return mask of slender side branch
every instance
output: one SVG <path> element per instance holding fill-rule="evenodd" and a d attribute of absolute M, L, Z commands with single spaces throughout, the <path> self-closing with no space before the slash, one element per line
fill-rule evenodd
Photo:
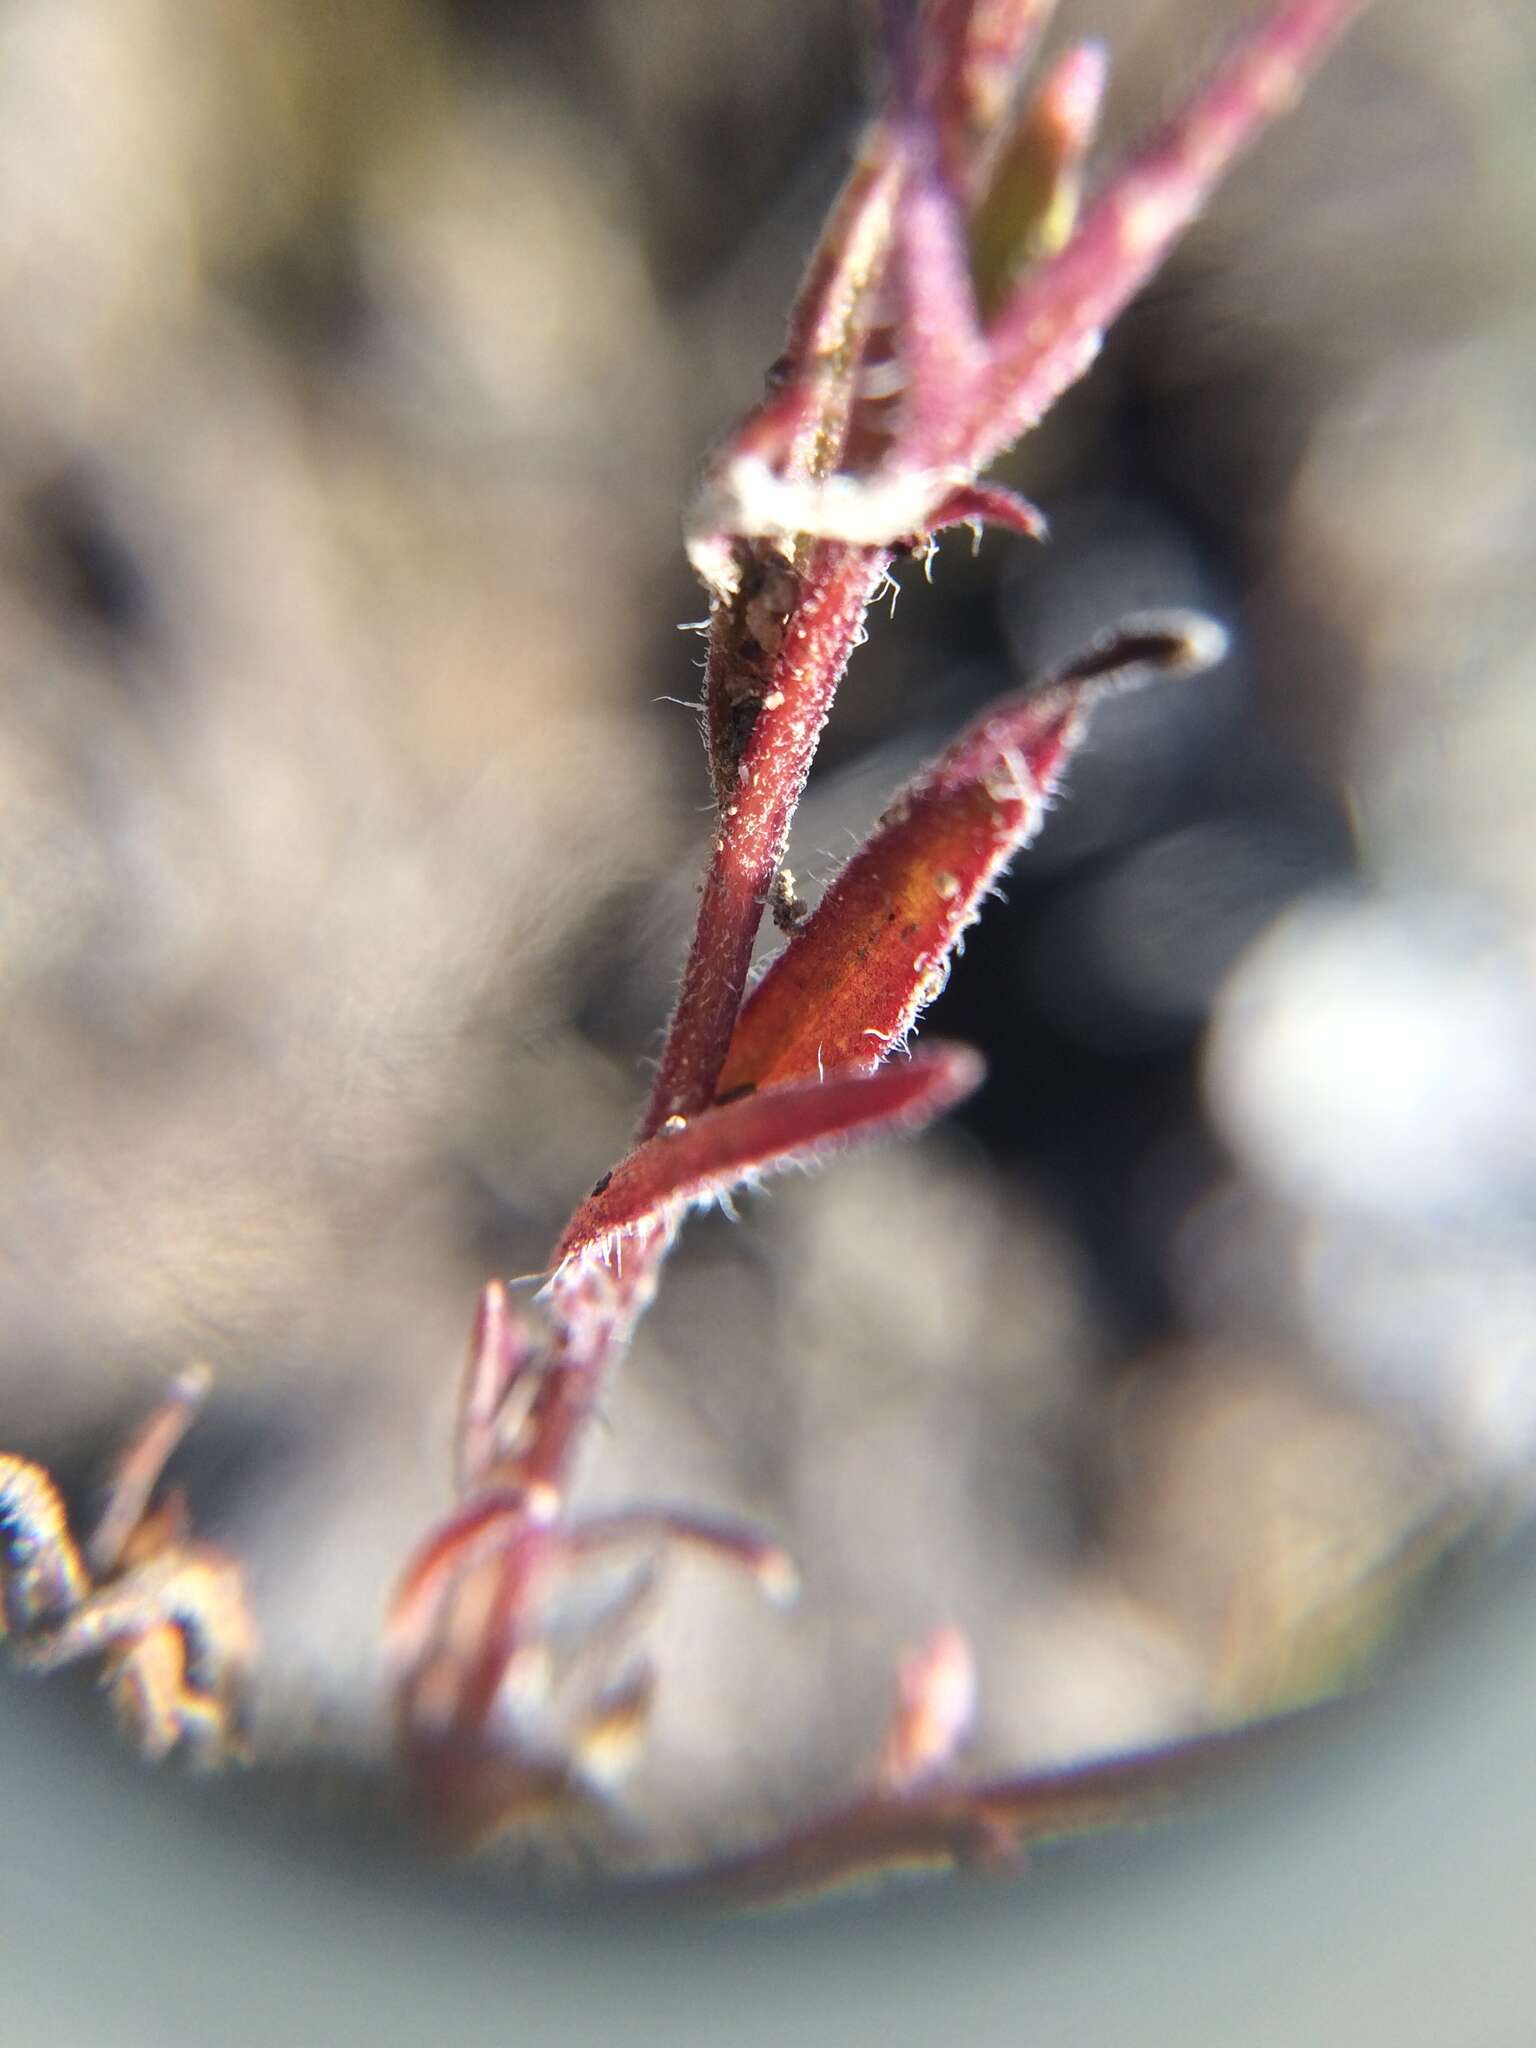
<path fill-rule="evenodd" d="M 974 1782 L 943 1775 L 908 1791 L 881 1785 L 779 1837 L 698 1870 L 663 1875 L 642 1887 L 642 1896 L 671 1899 L 715 1909 L 803 1904 L 900 1876 L 962 1871 L 991 1875 L 1019 1869 L 1032 1847 L 1136 1820 L 1154 1820 L 1189 1795 L 1257 1760 L 1273 1757 L 1314 1724 L 1327 1708 L 1307 1707 L 1288 1715 L 1200 1735 L 1159 1748 L 1102 1758 L 1060 1769 Z"/>
<path fill-rule="evenodd" d="M 812 1163 L 860 1135 L 915 1127 L 954 1105 L 979 1085 L 983 1069 L 979 1057 L 962 1046 L 931 1045 L 906 1062 L 872 1072 L 873 1061 L 791 1080 L 779 1088 L 748 1089 L 740 1099 L 723 1103 L 652 1138 L 621 1162 L 577 1211 L 556 1249 L 557 1277 L 570 1263 L 598 1263 L 621 1274 L 628 1243 L 639 1234 L 644 1242 L 655 1220 L 663 1219 L 674 1229 L 688 1206 L 728 1196 L 733 1189 L 789 1165 Z"/>

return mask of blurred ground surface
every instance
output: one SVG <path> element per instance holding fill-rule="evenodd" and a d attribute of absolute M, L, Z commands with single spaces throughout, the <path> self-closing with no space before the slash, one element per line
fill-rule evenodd
<path fill-rule="evenodd" d="M 285 0 L 5 0 L 0 34 L 0 1439 L 82 1482 L 175 1364 L 211 1358 L 219 1392 L 186 1457 L 199 1520 L 247 1558 L 267 1648 L 257 1718 L 268 1757 L 382 1754 L 376 1622 L 405 1550 L 446 1501 L 450 1393 L 476 1287 L 539 1266 L 572 1203 L 624 1144 L 668 1003 L 705 839 L 695 660 L 677 511 L 700 453 L 753 395 L 860 101 L 858 20 L 843 4 L 597 0 L 525 7 Z M 801 879 L 821 880 L 894 782 L 973 708 L 1133 604 L 1203 602 L 1234 626 L 1237 655 L 1218 677 L 1111 707 L 1050 828 L 961 962 L 932 1026 L 984 1045 L 995 1079 L 956 1126 L 691 1227 L 587 1468 L 591 1500 L 671 1496 L 763 1515 L 804 1562 L 805 1602 L 788 1621 L 702 1571 L 677 1574 L 660 1625 L 662 1714 L 634 1799 L 649 1854 L 694 1851 L 816 1803 L 871 1760 L 899 1648 L 949 1618 L 979 1647 L 984 1768 L 1062 1758 L 1209 1725 L 1328 1683 L 1372 1637 L 1430 1530 L 1519 1516 L 1536 1448 L 1536 1000 L 1533 304 L 1532 36 L 1516 8 L 1381 7 L 1114 339 L 1090 382 L 1008 467 L 1055 522 L 1049 550 L 951 545 L 857 659 L 791 851 Z M 1122 53 L 1110 132 L 1123 138 L 1169 100 L 1235 9 L 1104 0 L 1087 22 Z"/>
<path fill-rule="evenodd" d="M 1527 2048 L 1536 1964 L 1529 1933 L 1529 1874 L 1536 1787 L 1527 1763 L 1536 1678 L 1529 1544 L 1519 1572 L 1493 1571 L 1394 1677 L 1393 1695 L 1309 1742 L 1202 1816 L 1046 1854 L 1019 1885 L 920 1886 L 816 1911 L 717 1921 L 550 1908 L 383 1853 L 363 1860 L 313 1817 L 274 1829 L 257 1786 L 231 1829 L 223 1797 L 149 1779 L 118 1751 L 73 1739 L 36 1693 L 0 1698 L 1 1740 L 26 1744 L 27 1776 L 7 1790 L 7 1856 L 0 1868 L 8 2033 L 93 2048 L 199 2048 L 212 2030 L 232 2048 L 259 2048 L 275 2039 L 402 2048 L 441 2038 L 472 2048 L 514 2040 L 534 2048 L 713 2048 L 725 2036 L 747 2048 L 919 2048 L 955 2036 L 993 2048 L 1031 2039 L 1093 2042 L 1096 2048 L 1182 2048 L 1191 2040 L 1240 2040 L 1256 2048 L 1343 2041 L 1365 2048 Z"/>

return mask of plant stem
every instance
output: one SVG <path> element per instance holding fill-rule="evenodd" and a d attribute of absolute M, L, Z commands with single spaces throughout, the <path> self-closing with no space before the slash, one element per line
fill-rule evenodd
<path fill-rule="evenodd" d="M 865 611 L 892 558 L 887 550 L 824 541 L 813 546 L 778 653 L 764 678 L 742 653 L 749 634 L 750 596 L 717 607 L 712 619 L 707 692 L 715 727 L 718 705 L 746 705 L 751 733 L 734 763 L 735 790 L 722 786 L 717 828 L 692 943 L 640 1136 L 652 1136 L 671 1116 L 696 1114 L 712 1101 L 745 990 L 757 929 L 786 848 L 789 830 L 836 688 L 861 629 Z M 711 733 L 719 783 L 728 780 L 720 765 L 730 748 L 718 728 Z"/>

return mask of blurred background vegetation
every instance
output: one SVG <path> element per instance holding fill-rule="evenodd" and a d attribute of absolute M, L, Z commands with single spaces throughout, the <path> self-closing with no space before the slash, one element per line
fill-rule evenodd
<path fill-rule="evenodd" d="M 0 1440 L 84 1483 L 176 1364 L 207 1356 L 219 1387 L 186 1455 L 200 1524 L 246 1557 L 267 1647 L 256 1711 L 265 1755 L 383 1756 L 377 1620 L 405 1550 L 447 1501 L 451 1392 L 477 1286 L 540 1266 L 570 1206 L 626 1142 L 674 983 L 708 825 L 679 510 L 702 452 L 752 398 L 862 106 L 863 19 L 847 0 L 2 0 L 0 65 Z M 1054 521 L 1050 547 L 950 542 L 854 664 L 790 853 L 802 885 L 823 880 L 894 784 L 972 710 L 1134 605 L 1200 603 L 1233 627 L 1236 654 L 1220 675 L 1109 708 L 1048 829 L 973 939 L 930 1026 L 984 1046 L 994 1078 L 955 1126 L 691 1226 L 590 1458 L 589 1498 L 680 1497 L 762 1515 L 801 1557 L 807 1593 L 789 1620 L 692 1567 L 668 1588 L 657 1737 L 634 1792 L 648 1854 L 702 1851 L 832 1796 L 872 1760 L 898 1649 L 943 1619 L 973 1634 L 984 1688 L 977 1763 L 991 1770 L 1161 1739 L 1305 1695 L 1345 1674 L 1448 1531 L 1519 1516 L 1536 1451 L 1536 997 L 1533 305 L 1532 40 L 1516 8 L 1403 0 L 1375 11 L 1118 331 L 1089 382 L 1007 467 Z M 1117 56 L 1112 143 L 1165 107 L 1240 11 L 1216 0 L 1068 0 L 1062 29 L 1107 34 Z"/>

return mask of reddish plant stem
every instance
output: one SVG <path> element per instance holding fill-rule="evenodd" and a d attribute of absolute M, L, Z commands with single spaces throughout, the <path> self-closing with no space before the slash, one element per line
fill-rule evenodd
<path fill-rule="evenodd" d="M 1238 156 L 1294 101 L 1331 44 L 1363 10 L 1368 0 L 1293 0 L 1238 37 L 1229 54 L 1167 128 L 1117 172 L 1084 212 L 1065 248 L 1029 273 L 988 333 L 992 352 L 984 401 L 968 411 L 981 430 L 960 433 L 954 446 L 932 450 L 932 457 L 980 470 L 1038 421 L 1091 363 L 1102 333 L 1163 263 Z"/>
<path fill-rule="evenodd" d="M 637 1231 L 626 1245 L 622 1265 L 616 1269 L 573 1264 L 556 1272 L 549 1286 L 552 1339 L 537 1392 L 497 1475 L 523 1491 L 537 1515 L 556 1513 L 564 1506 L 572 1464 L 586 1424 L 598 1407 L 607 1374 L 655 1295 L 660 1270 L 676 1226 L 669 1218 Z"/>
<path fill-rule="evenodd" d="M 1039 827 L 1045 806 L 1083 732 L 1094 697 L 1160 676 L 1194 673 L 1222 656 L 1226 638 L 1209 622 L 1188 613 L 1140 614 L 1099 638 L 1046 685 L 997 701 L 891 803 L 869 838 L 827 887 L 820 904 L 760 978 L 743 1006 L 720 1079 L 721 1096 L 813 1080 L 824 1071 L 875 1068 L 907 1037 L 921 1011 L 943 985 L 955 947 L 1002 870 Z"/>
<path fill-rule="evenodd" d="M 707 691 L 711 708 L 736 701 L 753 721 L 736 765 L 734 794 L 722 789 L 717 829 L 690 951 L 640 1137 L 651 1137 L 671 1116 L 696 1114 L 712 1101 L 746 985 L 756 933 L 788 840 L 789 827 L 838 683 L 858 637 L 866 609 L 891 560 L 888 550 L 822 542 L 813 547 L 777 654 L 764 677 L 741 657 L 750 599 L 717 608 L 712 624 Z M 717 763 L 727 750 L 725 736 L 712 732 Z"/>
<path fill-rule="evenodd" d="M 1307 1706 L 1272 1719 L 1202 1734 L 1158 1748 L 1099 1758 L 1068 1767 L 974 1783 L 944 1778 L 906 1794 L 876 1789 L 767 1842 L 693 1871 L 669 1873 L 641 1883 L 640 1896 L 696 1903 L 711 1909 L 801 1902 L 902 1871 L 1006 1871 L 1024 1860 L 1031 1845 L 1164 1814 L 1174 1803 L 1255 1761 L 1276 1756 L 1334 1709 Z"/>
<path fill-rule="evenodd" d="M 1156 142 L 1108 184 L 1070 241 L 1010 290 L 1018 223 L 1004 217 L 996 318 L 978 318 L 967 218 L 1011 131 L 1001 115 L 1014 66 L 1050 11 L 1049 0 L 934 0 L 922 15 L 904 0 L 889 11 L 897 90 L 875 123 L 808 274 L 769 393 L 707 474 L 689 529 L 689 553 L 713 595 L 705 706 L 718 821 L 690 951 L 636 1152 L 599 1183 L 557 1251 L 548 1290 L 550 1340 L 538 1355 L 509 1327 L 481 1329 L 461 1418 L 460 1470 L 468 1498 L 408 1569 L 396 1618 L 403 1668 L 398 1707 L 405 1750 L 430 1801 L 468 1816 L 565 1795 L 578 1781 L 587 1742 L 607 1740 L 614 1714 L 639 1724 L 650 1681 L 641 1673 L 552 1762 L 487 1739 L 500 1682 L 537 1619 L 535 1587 L 548 1566 L 582 1548 L 565 1515 L 572 1465 L 610 1373 L 650 1300 L 693 1181 L 676 1190 L 650 1152 L 714 1104 L 745 993 L 754 941 L 832 697 L 895 551 L 954 518 L 998 517 L 1030 531 L 1034 515 L 977 484 L 978 473 L 1088 367 L 1104 327 L 1155 270 L 1238 150 L 1266 124 L 1365 0 L 1281 0 Z M 1115 1808 L 1170 1761 L 1142 1759 L 1137 1767 L 972 1788 L 886 1786 L 741 1866 L 746 1891 L 903 1860 L 987 1861 L 1009 1854 L 1043 1822 Z M 987 801 L 978 842 L 967 789 L 917 789 L 893 834 L 929 799 L 959 836 L 930 882 L 947 945 L 1009 845 L 1030 825 L 1043 758 L 1017 789 L 962 753 L 956 762 Z M 1071 112 L 1024 225 L 1050 245 L 1058 180 L 1071 187 L 1091 124 L 1092 105 Z M 883 1047 L 912 1021 L 941 963 L 904 951 L 878 1033 Z M 725 1108 L 684 1146 L 702 1188 L 743 1131 Z M 820 1089 L 821 1027 L 778 1053 Z M 498 1408 L 526 1371 L 533 1391 L 517 1427 Z M 1063 704 L 1064 725 L 1040 736 L 1047 755 L 1069 744 L 1074 706 Z M 853 1067 L 877 1027 L 858 1024 Z M 698 1531 L 652 1512 L 648 1528 Z"/>

